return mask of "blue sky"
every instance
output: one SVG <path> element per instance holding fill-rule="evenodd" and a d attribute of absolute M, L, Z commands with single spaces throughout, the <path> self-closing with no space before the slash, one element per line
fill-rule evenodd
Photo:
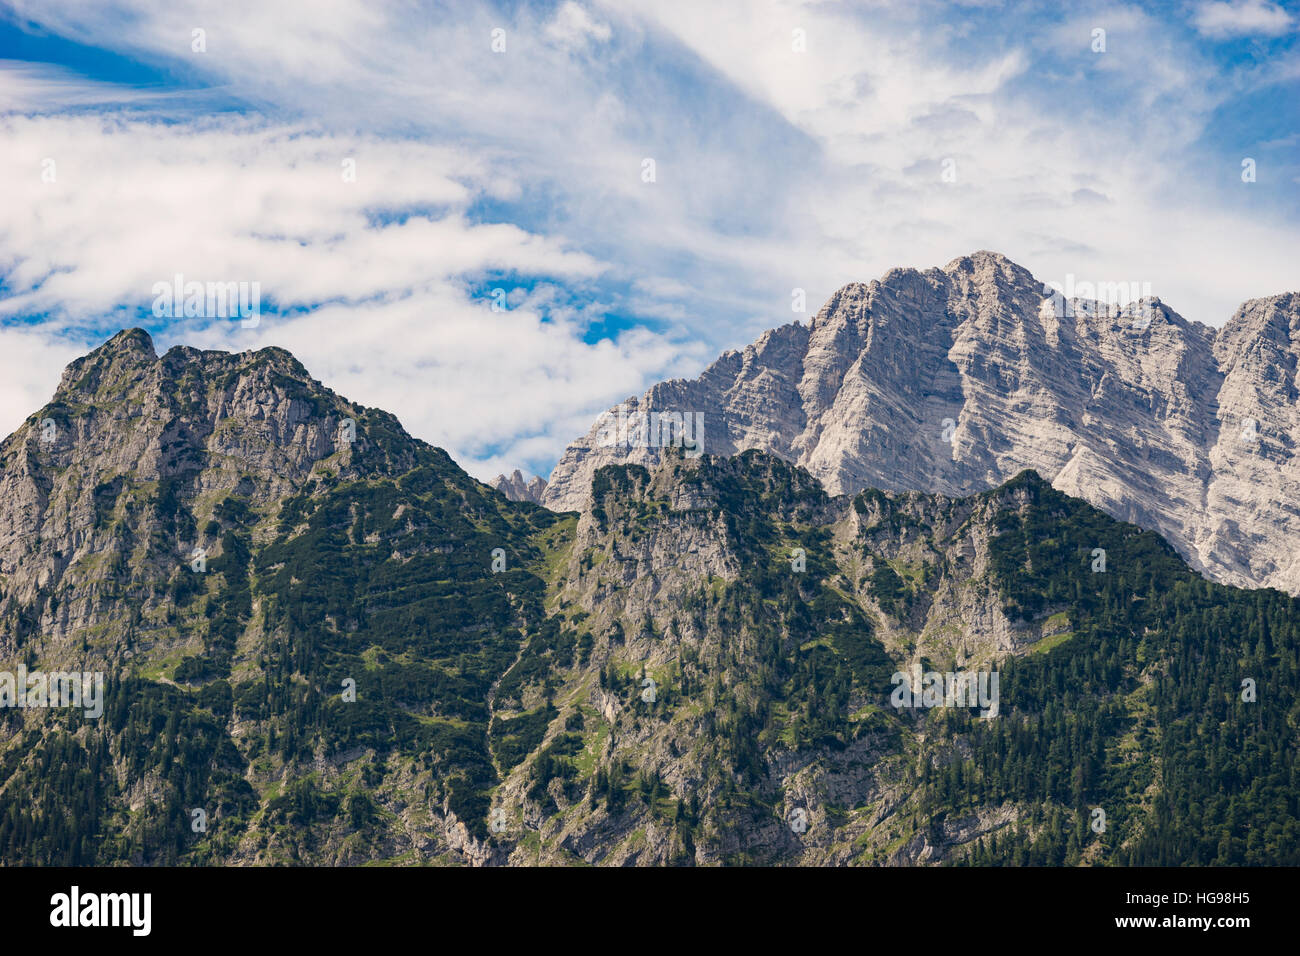
<path fill-rule="evenodd" d="M 415 435 L 445 447 L 479 478 L 515 467 L 542 475 L 600 411 L 662 378 L 693 377 L 723 349 L 743 347 L 766 328 L 809 318 L 836 287 L 904 265 L 928 268 L 983 247 L 1005 253 L 1046 281 L 1143 282 L 1184 316 L 1220 326 L 1244 299 L 1300 288 L 1300 13 L 1292 3 L 1208 0 L 1142 4 L 803 2 L 706 3 L 693 0 L 442 5 L 422 12 L 404 1 L 153 3 L 105 1 L 0 4 L 0 121 L 5 139 L 0 237 L 0 429 L 8 431 L 49 398 L 63 364 L 127 323 L 149 327 L 161 349 L 179 343 L 238 350 L 276 344 L 293 350 L 317 377 L 353 400 L 394 410 Z M 153 286 L 178 274 L 195 281 L 258 283 L 264 313 L 255 329 L 229 317 L 155 318 Z M 807 313 L 791 311 L 793 289 L 806 290 Z"/>

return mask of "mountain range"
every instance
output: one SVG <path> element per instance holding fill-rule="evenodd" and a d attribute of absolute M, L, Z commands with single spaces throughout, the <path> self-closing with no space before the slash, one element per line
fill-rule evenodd
<path fill-rule="evenodd" d="M 696 379 L 661 382 L 606 414 L 564 452 L 540 495 L 541 504 L 560 511 L 584 508 L 595 470 L 612 463 L 654 464 L 663 452 L 657 434 L 630 440 L 608 426 L 619 417 L 696 415 L 703 419 L 702 451 L 724 456 L 755 448 L 804 467 L 834 495 L 874 488 L 964 496 L 996 486 L 1031 468 L 1058 489 L 1164 537 L 1193 568 L 1224 584 L 1300 591 L 1300 380 L 1300 292 L 1248 300 L 1219 330 L 1185 319 L 1156 297 L 1116 298 L 1145 288 L 1140 282 L 1076 283 L 1071 275 L 1047 284 L 1002 255 L 981 251 L 924 271 L 896 268 L 873 282 L 840 288 L 810 321 L 769 330 L 750 346 L 723 354 Z M 1065 294 L 1092 290 L 1100 299 Z"/>
<path fill-rule="evenodd" d="M 1114 518 L 1025 469 L 987 489 L 947 493 L 872 488 L 846 494 L 829 475 L 790 461 L 803 450 L 721 449 L 691 445 L 592 469 L 580 494 L 554 477 L 544 491 L 582 499 L 572 512 L 516 501 L 468 476 L 446 453 L 408 435 L 394 416 L 335 395 L 281 348 L 234 354 L 175 347 L 159 357 L 147 332 L 127 329 L 67 368 L 52 400 L 0 445 L 0 859 L 5 864 L 1023 864 L 1300 864 L 1300 772 L 1296 761 L 1300 628 L 1297 599 L 1270 587 L 1250 591 L 1204 579 L 1160 535 Z M 939 276 L 891 275 L 885 282 L 912 288 L 934 328 L 908 355 L 900 340 L 888 349 L 883 287 L 827 306 L 810 329 L 787 327 L 724 367 L 774 401 L 804 387 L 769 370 L 808 366 L 806 345 L 847 315 L 840 349 L 819 351 L 826 381 L 869 388 L 849 342 L 869 332 L 856 355 L 895 353 L 900 381 L 942 350 L 943 320 L 927 298 Z M 13 706 L 2 677 L 37 672 L 103 673 L 102 714 L 73 707 Z M 1009 331 L 1008 266 L 985 256 L 942 282 L 969 281 Z M 958 444 L 995 433 L 958 406 L 918 398 L 917 422 L 963 415 Z M 943 468 L 924 436 L 894 437 L 874 426 L 869 437 Z M 1205 336 L 1170 315 L 1168 336 Z M 1281 305 L 1245 309 L 1246 322 Z M 958 396 L 957 376 L 935 394 Z"/>

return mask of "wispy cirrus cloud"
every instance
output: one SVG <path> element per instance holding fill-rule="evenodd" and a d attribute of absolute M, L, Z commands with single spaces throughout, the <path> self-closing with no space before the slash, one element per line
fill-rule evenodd
<path fill-rule="evenodd" d="M 1198 4 L 1193 20 L 1198 31 L 1204 35 L 1217 38 L 1239 36 L 1280 36 L 1295 29 L 1295 18 L 1280 6 L 1267 0 L 1211 0 Z"/>
<path fill-rule="evenodd" d="M 8 199 L 0 216 L 5 298 L 0 301 L 0 316 L 27 321 L 21 344 L 69 360 L 72 341 L 101 338 L 125 324 L 151 327 L 162 346 L 180 342 L 239 350 L 273 344 L 291 348 L 314 372 L 356 400 L 399 409 L 414 432 L 485 468 L 493 466 L 499 449 L 562 444 L 585 419 L 588 405 L 620 391 L 621 383 L 664 372 L 692 346 L 634 330 L 595 344 L 582 340 L 590 315 L 547 298 L 545 285 L 512 297 L 498 313 L 478 287 L 489 278 L 538 276 L 580 287 L 599 278 L 609 267 L 557 237 L 532 234 L 511 223 L 471 222 L 466 212 L 473 203 L 516 194 L 519 185 L 487 163 L 451 148 L 369 136 L 342 137 L 230 115 L 179 125 L 115 114 L 0 118 L 0 132 L 10 147 L 0 161 Z M 164 321 L 151 313 L 155 285 L 177 274 L 198 282 L 255 282 L 272 301 L 256 329 L 218 317 Z M 34 408 L 29 383 L 11 394 L 10 427 Z"/>

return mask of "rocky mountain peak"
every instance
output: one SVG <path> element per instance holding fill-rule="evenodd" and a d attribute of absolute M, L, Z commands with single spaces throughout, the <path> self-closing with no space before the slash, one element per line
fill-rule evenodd
<path fill-rule="evenodd" d="M 543 478 L 536 476 L 526 482 L 519 468 L 515 469 L 509 477 L 503 474 L 498 474 L 489 484 L 505 495 L 511 501 L 527 501 L 537 504 L 541 504 L 541 499 L 546 487 L 546 482 Z"/>
<path fill-rule="evenodd" d="M 56 393 L 56 398 L 72 391 L 91 392 L 106 384 L 115 383 L 122 385 L 137 380 L 140 371 L 158 360 L 152 339 L 148 332 L 139 328 L 123 329 L 88 354 L 71 362 L 64 371 Z"/>
<path fill-rule="evenodd" d="M 1273 349 L 1290 350 L 1294 339 L 1300 338 L 1300 293 L 1287 293 L 1273 296 L 1250 299 L 1242 304 L 1218 333 L 1215 354 L 1223 363 L 1261 349 Z"/>
<path fill-rule="evenodd" d="M 978 250 L 968 255 L 955 258 L 942 267 L 941 271 L 951 276 L 964 274 L 992 281 L 1000 279 L 1006 283 L 1019 286 L 1032 286 L 1037 283 L 1030 271 L 999 252 L 987 250 Z"/>
<path fill-rule="evenodd" d="M 1220 331 L 1187 319 L 1154 295 L 1138 295 L 1129 281 L 1061 281 L 1061 294 L 1003 255 L 983 249 L 930 270 L 894 269 L 874 281 L 849 283 L 836 290 L 806 329 L 798 324 L 774 329 L 743 350 L 725 353 L 697 380 L 660 383 L 627 405 L 646 415 L 691 414 L 703 420 L 703 451 L 716 456 L 761 449 L 806 467 L 833 495 L 875 488 L 967 495 L 998 485 L 1030 467 L 1065 493 L 1084 498 L 1112 516 L 1158 532 L 1196 569 L 1222 582 L 1300 592 L 1300 563 L 1291 544 L 1300 531 L 1300 293 L 1249 300 Z M 601 446 L 594 430 L 570 445 L 551 474 L 542 502 L 555 510 L 580 510 L 588 499 L 594 470 L 615 461 L 654 465 L 663 449 L 648 443 Z"/>
<path fill-rule="evenodd" d="M 132 555 L 130 576 L 165 579 L 194 548 L 218 547 L 203 530 L 223 508 L 272 509 L 310 485 L 360 477 L 402 474 L 431 449 L 409 436 L 391 414 L 353 404 L 317 382 L 290 353 L 277 347 L 235 354 L 177 346 L 159 358 L 146 331 L 125 330 L 67 368 L 52 401 L 0 444 L 0 572 L 7 580 L 0 597 L 0 621 L 44 595 L 68 594 L 76 597 L 51 601 L 37 623 L 45 633 L 57 635 L 97 626 L 112 610 L 102 589 L 124 571 L 120 557 L 106 563 L 99 555 Z"/>

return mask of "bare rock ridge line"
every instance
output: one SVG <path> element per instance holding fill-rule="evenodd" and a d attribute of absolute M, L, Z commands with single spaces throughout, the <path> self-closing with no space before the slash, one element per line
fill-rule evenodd
<path fill-rule="evenodd" d="M 512 501 L 527 501 L 540 505 L 547 485 L 546 480 L 540 477 L 534 477 L 526 483 L 520 470 L 515 469 L 510 477 L 500 474 L 490 481 L 489 485 L 499 491 Z"/>
<path fill-rule="evenodd" d="M 1300 292 L 1247 300 L 1221 330 L 1187 320 L 1156 298 L 1117 310 L 1090 300 L 1054 298 L 1027 270 L 997 253 L 982 251 L 924 271 L 895 268 L 876 281 L 846 285 L 835 293 L 807 326 L 796 323 L 769 330 L 745 350 L 723 353 L 698 379 L 661 382 L 623 404 L 627 414 L 703 415 L 702 451 L 716 456 L 760 449 L 807 468 L 834 495 L 874 488 L 932 492 L 961 497 L 996 486 L 1031 468 L 1063 492 L 1086 500 L 1112 516 L 1162 534 L 1191 566 L 1214 580 L 1245 587 L 1269 586 L 1300 594 L 1300 411 L 1296 366 L 1300 365 Z M 608 441 L 614 410 L 566 449 L 541 493 L 541 503 L 554 510 L 583 510 L 596 468 L 619 462 L 655 465 L 662 457 L 654 442 Z"/>
<path fill-rule="evenodd" d="M 177 346 L 159 357 L 147 332 L 130 328 L 68 366 L 51 401 L 0 444 L 0 615 L 11 632 L 66 634 L 95 628 L 121 614 L 120 595 L 155 579 L 165 581 L 190 560 L 194 547 L 212 547 L 213 534 L 204 530 L 225 497 L 235 493 L 256 509 L 298 494 L 309 482 L 332 482 L 373 474 L 399 475 L 412 468 L 423 443 L 408 436 L 392 414 L 350 403 L 315 381 L 290 353 L 277 347 L 236 354 Z M 136 591 L 145 614 L 168 603 L 167 594 Z"/>

